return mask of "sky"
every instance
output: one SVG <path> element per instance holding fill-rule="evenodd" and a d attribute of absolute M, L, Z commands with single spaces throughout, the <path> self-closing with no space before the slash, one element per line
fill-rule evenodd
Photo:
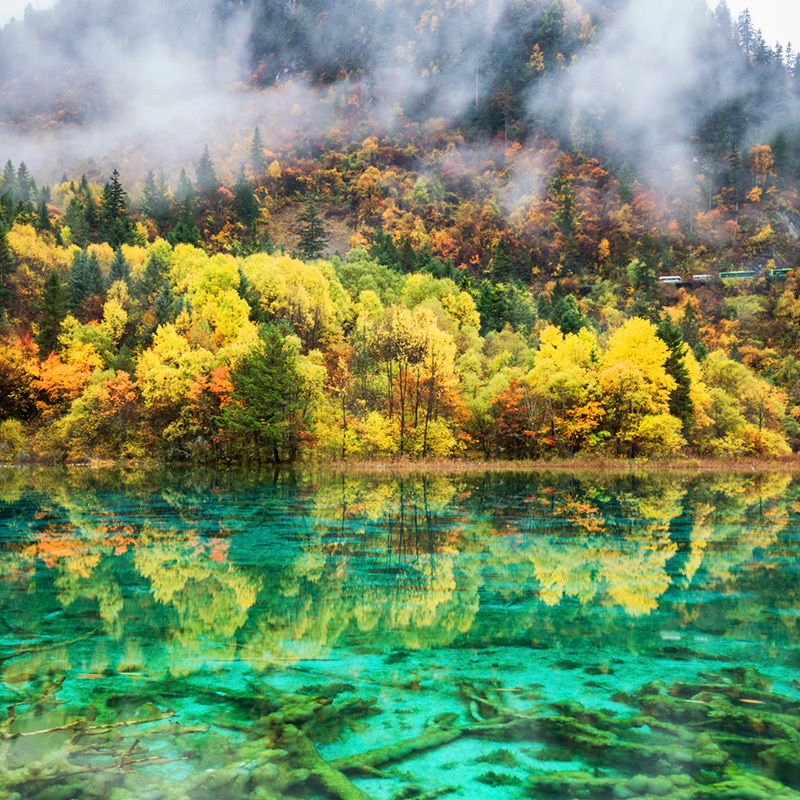
<path fill-rule="evenodd" d="M 3 25 L 10 21 L 12 17 L 21 20 L 23 17 L 25 8 L 30 4 L 35 9 L 44 9 L 54 6 L 54 0 L 0 0 L 0 25 Z"/>
<path fill-rule="evenodd" d="M 800 46 L 800 4 L 794 0 L 726 0 L 734 20 L 745 8 L 749 8 L 754 28 L 761 29 L 766 43 L 771 47 L 778 41 L 784 46 L 791 41 L 796 52 Z M 716 0 L 708 0 L 709 6 L 713 8 L 718 4 Z"/>

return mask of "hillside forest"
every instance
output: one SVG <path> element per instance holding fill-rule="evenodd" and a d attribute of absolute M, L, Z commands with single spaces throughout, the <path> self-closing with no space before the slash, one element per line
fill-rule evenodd
<path fill-rule="evenodd" d="M 49 12 L 33 12 L 0 30 L 0 142 L 7 160 L 0 176 L 0 460 L 64 462 L 96 457 L 235 462 L 391 458 L 553 459 L 778 456 L 800 449 L 800 54 L 765 42 L 747 12 L 733 20 L 726 7 L 678 0 L 659 6 L 683 33 L 665 44 L 679 69 L 647 68 L 647 51 L 660 32 L 640 28 L 641 3 L 514 0 L 499 4 L 412 0 L 391 10 L 374 0 L 335 5 L 318 1 L 187 3 L 206 14 L 175 49 L 210 68 L 225 62 L 226 125 L 198 114 L 191 154 L 175 155 L 169 120 L 158 140 L 120 134 L 136 128 L 94 70 L 101 57 L 78 58 L 103 18 L 104 0 L 64 0 Z M 156 36 L 158 3 L 128 4 L 129 24 L 112 32 L 136 58 L 133 43 Z M 222 31 L 215 49 L 202 52 L 204 26 Z M 620 37 L 633 31 L 635 46 L 617 61 Z M 49 54 L 41 60 L 18 57 L 31 46 Z"/>

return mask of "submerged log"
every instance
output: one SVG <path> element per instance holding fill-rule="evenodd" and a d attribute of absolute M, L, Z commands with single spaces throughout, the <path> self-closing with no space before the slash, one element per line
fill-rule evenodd
<path fill-rule="evenodd" d="M 366 771 L 390 762 L 402 760 L 415 753 L 439 747 L 455 740 L 463 735 L 464 731 L 459 727 L 447 728 L 434 727 L 429 728 L 423 733 L 418 736 L 358 754 L 335 760 L 330 762 L 331 766 L 342 772 L 351 772 Z"/>
<path fill-rule="evenodd" d="M 308 771 L 309 778 L 316 782 L 327 792 L 340 800 L 370 800 L 369 796 L 350 781 L 335 765 L 324 760 L 319 754 L 310 739 L 293 725 L 285 725 L 277 744 L 295 757 L 295 766 Z"/>

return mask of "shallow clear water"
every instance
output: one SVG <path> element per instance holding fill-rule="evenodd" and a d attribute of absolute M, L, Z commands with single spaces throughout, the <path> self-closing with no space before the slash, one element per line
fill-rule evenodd
<path fill-rule="evenodd" d="M 800 481 L 781 474 L 698 476 L 638 473 L 612 476 L 516 473 L 401 478 L 284 471 L 251 474 L 185 470 L 8 470 L 0 471 L 0 719 L 0 799 L 144 798 L 374 798 L 661 797 L 800 798 L 800 581 Z M 380 749 L 358 763 L 342 759 Z"/>

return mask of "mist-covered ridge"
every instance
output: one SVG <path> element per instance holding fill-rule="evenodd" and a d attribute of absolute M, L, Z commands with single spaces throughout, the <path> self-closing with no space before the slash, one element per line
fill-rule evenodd
<path fill-rule="evenodd" d="M 241 162 L 240 142 L 259 124 L 267 147 L 276 151 L 335 132 L 358 141 L 371 134 L 391 136 L 438 124 L 453 126 L 472 142 L 498 136 L 523 145 L 537 129 L 557 138 L 562 147 L 634 167 L 659 186 L 671 182 L 686 191 L 696 158 L 721 158 L 726 151 L 774 141 L 792 175 L 798 166 L 798 60 L 793 52 L 766 45 L 747 14 L 734 21 L 724 5 L 712 13 L 694 0 L 651 2 L 501 0 L 386 2 L 375 0 L 273 2 L 269 0 L 61 0 L 51 11 L 28 11 L 23 20 L 0 29 L 0 148 L 53 180 L 60 171 L 92 159 L 141 179 L 149 168 L 164 168 L 172 175 L 195 159 L 206 142 L 232 174 Z"/>

